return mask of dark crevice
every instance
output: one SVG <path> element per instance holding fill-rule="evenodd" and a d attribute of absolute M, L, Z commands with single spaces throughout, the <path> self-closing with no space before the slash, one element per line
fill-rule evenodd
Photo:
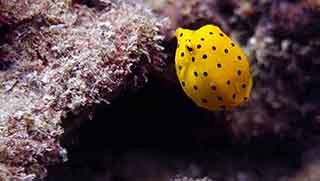
<path fill-rule="evenodd" d="M 63 164 L 50 167 L 47 180 L 96 180 L 97 175 L 104 175 L 105 180 L 120 180 L 127 181 L 129 176 L 125 173 L 127 169 L 137 169 L 142 175 L 147 174 L 145 170 L 148 166 L 149 161 L 144 164 L 146 168 L 135 168 L 135 165 L 149 159 L 161 164 L 164 169 L 175 171 L 183 168 L 175 168 L 176 164 L 191 162 L 199 163 L 203 169 L 202 176 L 210 172 L 210 164 L 219 161 L 225 162 L 247 160 L 248 164 L 256 164 L 265 163 L 278 165 L 292 169 L 300 167 L 302 148 L 294 141 L 286 139 L 278 139 L 271 136 L 267 138 L 253 138 L 248 144 L 232 143 L 232 139 L 226 129 L 228 123 L 223 121 L 223 113 L 218 113 L 214 117 L 218 120 L 212 120 L 212 116 L 205 111 L 196 107 L 180 90 L 173 87 L 163 87 L 158 79 L 151 79 L 149 84 L 138 92 L 127 95 L 123 95 L 111 105 L 100 105 L 97 109 L 94 119 L 85 121 L 79 128 L 77 134 L 73 137 L 73 141 L 64 141 L 64 145 L 68 150 L 69 161 Z M 132 152 L 138 153 L 138 157 L 128 154 Z"/>
<path fill-rule="evenodd" d="M 0 71 L 5 71 L 9 69 L 11 67 L 13 63 L 10 61 L 1 59 L 1 52 L 0 55 Z"/>
<path fill-rule="evenodd" d="M 82 4 L 86 5 L 91 8 L 96 8 L 94 9 L 108 11 L 112 8 L 112 4 L 116 3 L 116 1 L 112 0 L 108 1 L 98 0 L 74 0 L 73 3 L 76 4 Z"/>

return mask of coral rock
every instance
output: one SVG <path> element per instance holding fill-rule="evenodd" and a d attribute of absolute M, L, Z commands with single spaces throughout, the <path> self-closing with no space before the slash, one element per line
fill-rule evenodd
<path fill-rule="evenodd" d="M 94 4 L 89 8 L 86 4 L 69 3 L 65 1 L 54 3 L 50 1 L 41 1 L 41 3 L 20 0 L 15 3 L 8 1 L 1 1 L 1 23 L 18 23 L 16 27 L 12 27 L 6 35 L 4 43 L 0 45 L 0 143 L 1 177 L 12 179 L 29 179 L 46 176 L 46 166 L 56 162 L 66 160 L 66 150 L 60 146 L 59 141 L 63 133 L 73 128 L 76 123 L 89 117 L 96 105 L 103 102 L 110 103 L 121 93 L 141 87 L 147 80 L 147 73 L 153 70 L 161 70 L 163 62 L 162 48 L 159 44 L 163 38 L 162 34 L 166 26 L 166 21 L 153 15 L 146 7 L 138 3 L 135 4 L 129 1 L 113 2 L 109 8 L 94 8 Z"/>

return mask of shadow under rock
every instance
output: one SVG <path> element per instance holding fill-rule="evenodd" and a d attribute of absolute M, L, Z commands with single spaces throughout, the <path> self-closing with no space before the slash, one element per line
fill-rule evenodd
<path fill-rule="evenodd" d="M 300 166 L 301 151 L 294 143 L 290 146 L 280 143 L 272 144 L 257 142 L 250 145 L 237 145 L 231 144 L 231 139 L 221 123 L 213 123 L 205 118 L 202 110 L 196 108 L 192 102 L 181 92 L 173 88 L 162 86 L 159 80 L 151 80 L 147 86 L 134 94 L 121 96 L 112 106 L 104 105 L 99 106 L 93 120 L 85 121 L 77 131 L 77 135 L 70 140 L 65 141 L 68 152 L 69 162 L 49 167 L 48 181 L 81 180 L 128 181 L 169 180 L 177 175 L 196 178 L 208 176 L 214 180 L 221 181 L 229 179 L 245 178 L 240 181 L 253 180 L 257 179 L 274 180 L 286 175 Z M 202 131 L 209 127 L 215 128 L 213 136 L 205 139 L 211 139 L 211 143 L 201 141 L 201 135 L 207 135 Z M 221 117 L 223 113 L 217 113 L 217 118 Z"/>

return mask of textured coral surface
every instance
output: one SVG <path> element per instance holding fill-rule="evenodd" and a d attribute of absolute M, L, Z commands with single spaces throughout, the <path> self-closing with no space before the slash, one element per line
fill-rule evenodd
<path fill-rule="evenodd" d="M 44 1 L 39 2 L 19 0 L 15 3 L 8 1 L 0 2 L 2 23 L 7 23 L 9 31 L 5 34 L 4 43 L 0 45 L 0 146 L 1 173 L 5 173 L 3 179 L 10 178 L 28 179 L 36 176 L 41 177 L 46 176 L 46 165 L 66 159 L 66 150 L 60 146 L 59 139 L 64 132 L 74 127 L 79 120 L 88 118 L 96 105 L 102 102 L 109 103 L 118 95 L 143 85 L 146 80 L 146 74 L 151 70 L 155 71 L 160 69 L 162 64 L 162 47 L 157 44 L 162 38 L 160 31 L 165 27 L 161 19 L 156 17 L 147 9 L 143 6 L 124 1 L 108 3 L 106 7 L 100 8 L 89 7 L 85 5 L 73 4 L 67 1 Z M 60 126 L 64 123 L 64 129 Z"/>

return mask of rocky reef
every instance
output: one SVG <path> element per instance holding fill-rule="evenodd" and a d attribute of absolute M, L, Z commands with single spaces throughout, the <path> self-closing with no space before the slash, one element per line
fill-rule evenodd
<path fill-rule="evenodd" d="M 158 18 L 142 5 L 124 1 L 101 1 L 97 7 L 93 3 L 89 7 L 81 2 L 61 1 L 43 1 L 39 2 L 20 0 L 15 2 L 9 1 L 0 1 L 1 12 L 0 17 L 3 30 L 0 52 L 0 112 L 1 178 L 29 180 L 37 176 L 41 178 L 46 176 L 46 166 L 66 159 L 66 151 L 60 145 L 59 140 L 63 134 L 74 128 L 83 120 L 89 118 L 96 105 L 102 102 L 109 104 L 120 94 L 137 89 L 146 82 L 148 72 L 161 70 L 164 56 L 161 52 L 163 48 L 158 44 L 163 38 L 165 23 L 164 19 Z"/>
<path fill-rule="evenodd" d="M 320 4 L 318 0 L 254 0 L 250 1 L 220 0 L 142 0 L 129 1 L 123 0 L 18 0 L 14 1 L 0 0 L 0 130 L 0 180 L 31 180 L 37 178 L 49 180 L 129 180 L 220 181 L 225 180 L 248 181 L 292 180 L 296 181 L 319 180 L 320 116 L 319 106 L 320 56 Z M 177 27 L 198 28 L 207 23 L 217 24 L 244 48 L 249 57 L 254 79 L 253 93 L 248 104 L 235 110 L 223 112 L 207 112 L 196 107 L 181 91 L 173 68 L 176 43 L 174 31 Z"/>

